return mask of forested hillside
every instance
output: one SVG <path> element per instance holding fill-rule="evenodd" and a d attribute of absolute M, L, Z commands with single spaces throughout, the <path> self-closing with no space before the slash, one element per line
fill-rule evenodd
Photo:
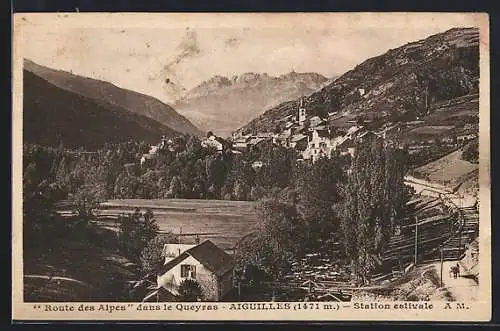
<path fill-rule="evenodd" d="M 34 143 L 49 146 L 57 146 L 62 145 L 68 148 L 83 148 L 91 150 L 102 146 L 106 143 L 116 143 L 131 140 L 141 140 L 151 143 L 157 142 L 163 135 L 172 136 L 179 133 L 147 117 L 129 112 L 116 105 L 100 104 L 91 99 L 60 88 L 25 70 L 23 80 L 23 140 L 28 143 Z"/>

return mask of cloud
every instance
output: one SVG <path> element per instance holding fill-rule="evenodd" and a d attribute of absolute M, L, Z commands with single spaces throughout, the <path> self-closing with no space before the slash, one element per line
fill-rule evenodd
<path fill-rule="evenodd" d="M 201 52 L 197 40 L 197 36 L 196 32 L 189 29 L 188 28 L 181 43 L 177 46 L 176 51 L 173 56 L 167 59 L 165 64 L 162 71 L 169 72 L 184 61 L 190 58 L 192 58 L 202 53 Z"/>
<path fill-rule="evenodd" d="M 230 48 L 235 48 L 239 46 L 240 44 L 240 40 L 238 38 L 234 37 L 231 37 L 225 40 L 225 45 Z"/>
<path fill-rule="evenodd" d="M 202 53 L 201 49 L 197 40 L 197 35 L 195 31 L 187 28 L 184 36 L 180 43 L 177 47 L 173 55 L 166 59 L 165 63 L 158 76 L 156 79 L 160 80 L 166 93 L 175 99 L 180 98 L 186 89 L 181 84 L 177 74 L 177 71 L 180 65 L 188 60 L 196 57 Z"/>

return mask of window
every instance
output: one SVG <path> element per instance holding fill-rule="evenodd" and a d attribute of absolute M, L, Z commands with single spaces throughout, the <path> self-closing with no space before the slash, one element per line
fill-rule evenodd
<path fill-rule="evenodd" d="M 181 277 L 184 278 L 196 278 L 196 267 L 192 265 L 183 264 L 182 266 L 181 264 Z"/>

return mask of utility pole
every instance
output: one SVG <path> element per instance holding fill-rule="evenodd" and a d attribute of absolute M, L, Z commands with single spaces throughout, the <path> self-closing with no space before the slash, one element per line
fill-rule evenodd
<path fill-rule="evenodd" d="M 429 108 L 428 99 L 428 83 L 425 88 L 425 108 L 427 114 Z"/>
<path fill-rule="evenodd" d="M 415 237 L 414 254 L 414 263 L 415 267 L 417 265 L 418 255 L 418 217 L 415 217 Z"/>
<path fill-rule="evenodd" d="M 441 171 L 442 173 L 442 183 L 443 187 L 445 187 L 444 174 L 444 166 L 441 170 L 443 171 Z"/>
<path fill-rule="evenodd" d="M 440 258 L 441 264 L 440 273 L 441 289 L 443 286 L 443 246 L 440 246 Z"/>

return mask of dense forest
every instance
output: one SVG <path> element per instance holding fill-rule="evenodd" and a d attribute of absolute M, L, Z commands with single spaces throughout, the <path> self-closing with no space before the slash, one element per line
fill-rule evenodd
<path fill-rule="evenodd" d="M 106 145 L 95 153 L 88 153 L 81 151 L 67 151 L 62 148 L 50 148 L 34 145 L 24 144 L 24 159 L 25 179 L 39 181 L 43 179 L 58 188 L 61 194 L 71 199 L 79 199 L 77 192 L 93 191 L 90 195 L 99 200 L 115 198 L 142 198 L 146 199 L 163 198 L 191 198 L 241 200 L 257 200 L 268 192 L 282 189 L 289 186 L 296 170 L 294 151 L 270 144 L 243 154 L 217 153 L 207 148 L 202 148 L 198 137 L 179 136 L 173 140 L 173 145 L 158 151 L 155 159 L 147 166 L 141 167 L 139 163 L 140 157 L 150 149 L 145 143 L 130 142 Z M 262 161 L 262 166 L 254 169 L 252 163 L 258 160 Z"/>

